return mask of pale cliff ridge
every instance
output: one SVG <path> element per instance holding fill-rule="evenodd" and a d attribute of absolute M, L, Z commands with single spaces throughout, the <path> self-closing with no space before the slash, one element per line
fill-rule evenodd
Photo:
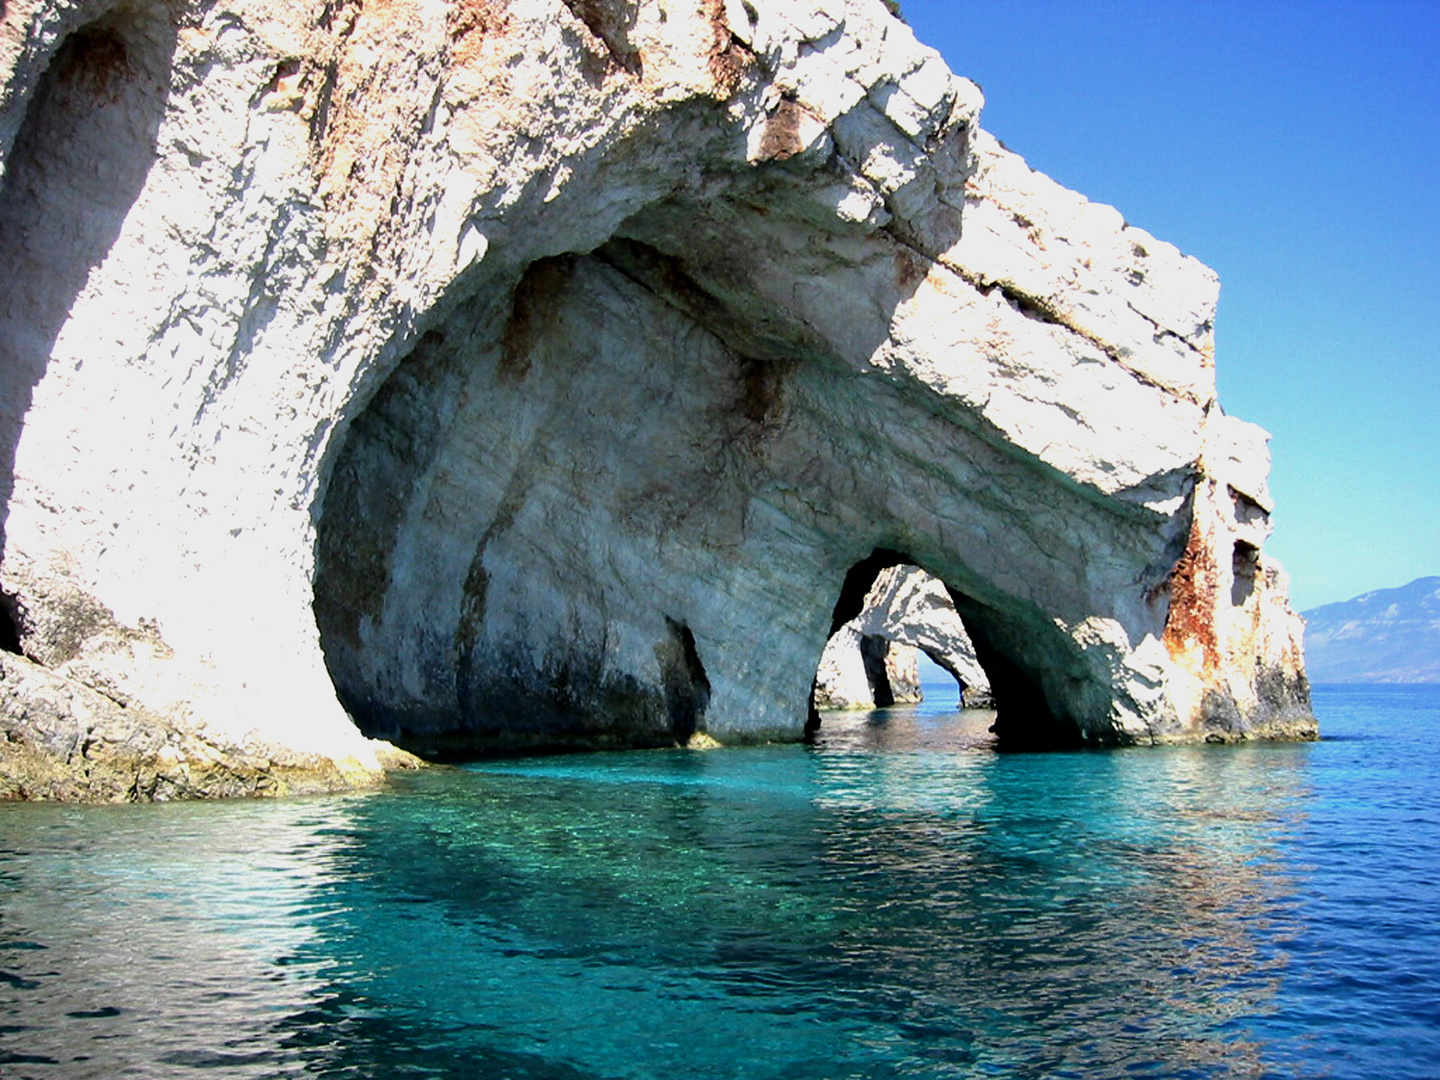
<path fill-rule="evenodd" d="M 702 733 L 722 742 L 800 737 L 823 643 L 885 565 L 918 564 L 947 584 L 996 693 L 1002 743 L 1033 745 L 1313 736 L 1298 633 L 1280 571 L 1262 552 L 1270 514 L 1263 433 L 1224 416 L 1215 400 L 1212 343 L 1216 277 L 1202 265 L 1031 170 L 976 127 L 981 98 L 877 0 L 461 0 L 6 0 L 0 7 L 0 491 L 5 508 L 0 584 L 15 661 L 5 665 L 3 769 L 36 746 L 23 686 L 47 704 L 98 696 L 213 747 L 263 746 L 292 791 L 305 787 L 295 754 L 325 759 L 318 786 L 379 776 L 385 739 L 437 756 L 500 747 L 668 744 Z M 76 706 L 66 723 L 104 735 L 106 709 Z M 82 767 L 91 737 L 67 742 Z"/>

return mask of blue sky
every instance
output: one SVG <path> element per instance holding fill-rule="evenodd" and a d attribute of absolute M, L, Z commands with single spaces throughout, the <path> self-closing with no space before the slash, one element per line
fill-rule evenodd
<path fill-rule="evenodd" d="M 905 17 L 920 38 L 986 91 L 982 124 L 1037 168 L 1215 268 L 1223 282 L 1216 334 L 1220 397 L 1224 410 L 1270 430 L 1276 530 L 1268 548 L 1290 572 L 1294 604 L 1300 610 L 1440 572 L 1440 160 L 1440 4 L 1433 0 L 1353 0 L 1349 3 L 1258 0 L 901 0 Z"/>

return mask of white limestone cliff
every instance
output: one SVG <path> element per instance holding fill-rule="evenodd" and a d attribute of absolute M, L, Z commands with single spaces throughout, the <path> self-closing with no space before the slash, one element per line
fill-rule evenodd
<path fill-rule="evenodd" d="M 942 582 L 915 566 L 894 566 L 880 572 L 865 597 L 861 613 L 844 624 L 827 642 L 817 669 L 813 698 L 817 709 L 868 708 L 922 700 L 916 652 L 922 652 L 956 679 L 965 706 L 986 707 L 992 704 L 989 683 L 951 597 Z"/>
<path fill-rule="evenodd" d="M 1263 436 L 1223 416 L 1215 397 L 1211 331 L 1217 282 L 1205 267 L 1031 170 L 976 127 L 981 98 L 876 0 L 175 0 L 5 0 L 0 9 L 0 494 L 6 503 L 0 581 L 17 651 L 58 679 L 224 745 L 327 758 L 347 776 L 378 775 L 382 737 L 435 755 L 501 746 L 582 746 L 799 737 L 816 665 L 853 568 L 915 562 L 945 582 L 972 633 L 1011 744 L 1313 735 L 1297 632 L 1280 573 L 1261 551 L 1269 514 Z M 5 709 L 9 749 L 27 747 L 23 704 Z"/>

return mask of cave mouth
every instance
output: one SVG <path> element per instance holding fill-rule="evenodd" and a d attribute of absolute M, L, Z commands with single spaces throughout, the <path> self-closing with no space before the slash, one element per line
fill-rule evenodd
<path fill-rule="evenodd" d="M 353 416 L 331 459 L 316 521 L 314 609 L 322 649 L 338 698 L 362 732 L 432 759 L 459 760 L 500 754 L 676 746 L 706 735 L 720 742 L 788 741 L 819 730 L 813 645 L 840 531 L 819 527 L 800 533 L 776 511 L 798 484 L 793 468 L 822 452 L 828 392 L 845 370 L 768 326 L 737 338 L 721 332 L 736 313 L 707 299 L 713 294 L 641 244 L 617 243 L 591 253 L 549 257 L 482 284 L 437 314 Z M 974 664 L 993 690 L 1001 745 L 1036 748 L 1079 743 L 1077 726 L 1051 706 L 1072 686 L 1074 645 L 1047 616 L 965 570 L 952 554 L 931 551 L 935 590 L 950 603 L 974 643 Z M 926 567 L 904 549 L 881 546 L 846 570 L 830 614 L 829 637 L 862 611 L 880 573 L 898 566 Z"/>
<path fill-rule="evenodd" d="M 820 730 L 825 712 L 841 709 L 882 709 L 922 699 L 917 657 L 922 654 L 957 682 L 960 708 L 992 708 L 997 712 L 992 731 L 1001 749 L 1035 749 L 1078 745 L 1082 740 L 1078 727 L 1052 710 L 1035 655 L 1008 646 L 1016 639 L 1013 625 L 1020 621 L 978 601 L 932 574 L 901 551 L 879 548 L 848 570 L 833 611 L 830 632 L 812 687 L 805 735 L 812 739 Z"/>
<path fill-rule="evenodd" d="M 1253 544 L 1243 540 L 1237 540 L 1233 547 L 1231 602 L 1234 607 L 1243 607 L 1254 593 L 1257 579 L 1260 573 L 1260 555 L 1259 548 Z"/>
<path fill-rule="evenodd" d="M 672 254 L 697 228 L 671 210 L 625 236 L 669 237 L 663 247 L 623 236 L 590 250 L 496 265 L 432 313 L 418 336 L 395 344 L 396 363 L 360 398 L 329 456 L 315 523 L 314 611 L 325 661 L 340 701 L 363 732 L 431 758 L 456 759 L 502 753 L 678 745 L 705 734 L 719 742 L 791 741 L 818 729 L 813 644 L 823 626 L 825 595 L 861 520 L 893 520 L 892 488 L 910 486 L 901 474 L 859 487 L 814 464 L 835 453 L 835 411 L 860 394 L 893 393 L 844 360 L 805 320 L 750 294 L 741 254 L 717 274 L 703 228 L 694 250 Z M 1026 643 L 1047 621 L 1038 610 L 1015 616 L 1016 603 L 922 539 L 976 645 L 976 653 L 1016 738 L 1051 721 L 1036 665 L 1047 658 Z M 903 549 L 881 546 L 848 569 L 830 611 L 831 633 L 862 610 L 867 592 L 885 568 L 918 562 Z M 859 475 L 867 456 L 839 462 Z"/>
<path fill-rule="evenodd" d="M 487 281 L 438 316 L 355 414 L 334 453 L 316 521 L 313 606 L 325 661 L 338 697 L 361 731 L 431 759 L 462 760 L 500 754 L 677 746 L 705 735 L 718 687 L 705 630 L 715 619 L 701 581 L 713 580 L 742 535 L 759 445 L 783 403 L 777 371 L 728 345 L 675 297 L 679 272 L 636 245 L 611 244 L 595 252 L 544 257 L 514 275 Z"/>

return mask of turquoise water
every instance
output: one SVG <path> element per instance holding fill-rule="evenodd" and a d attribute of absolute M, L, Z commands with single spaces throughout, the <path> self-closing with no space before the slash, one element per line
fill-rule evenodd
<path fill-rule="evenodd" d="M 1434 1078 L 1440 1067 L 1440 687 L 1400 689 L 1319 688 L 1315 698 L 1327 739 L 1317 744 L 1000 756 L 989 750 L 985 714 L 950 713 L 947 701 L 826 722 L 819 746 L 521 759 L 407 776 L 389 793 L 273 802 L 118 807 L 0 806 L 0 1077 L 420 1077 L 540 1078 L 1239 1077 Z"/>

